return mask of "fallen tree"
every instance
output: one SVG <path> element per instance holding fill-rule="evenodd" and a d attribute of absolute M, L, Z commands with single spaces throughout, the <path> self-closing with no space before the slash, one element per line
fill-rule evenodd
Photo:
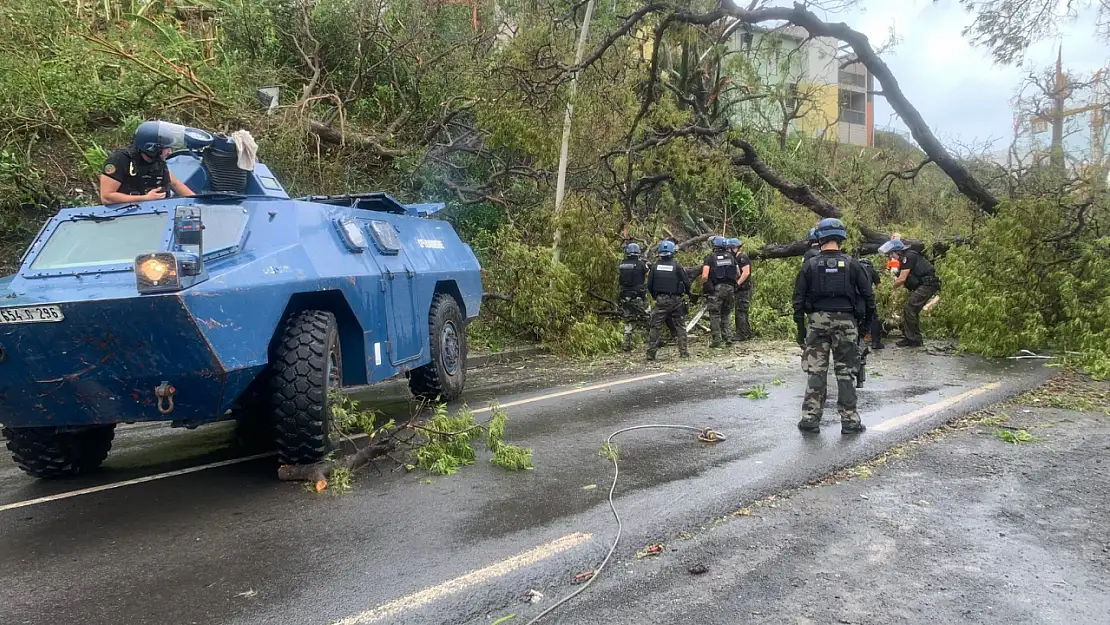
<path fill-rule="evenodd" d="M 412 470 L 419 468 L 434 474 L 449 475 L 476 461 L 475 437 L 482 436 L 488 451 L 492 452 L 491 462 L 508 470 L 532 469 L 532 450 L 505 443 L 504 437 L 507 415 L 494 401 L 490 407 L 490 419 L 484 423 L 477 423 L 472 412 L 465 407 L 450 416 L 445 404 L 418 403 L 407 422 L 399 426 L 392 420 L 378 427 L 376 413 L 360 408 L 358 401 L 333 394 L 329 407 L 332 420 L 342 439 L 355 448 L 354 453 L 331 457 L 312 464 L 280 465 L 277 472 L 279 480 L 308 482 L 316 492 L 321 492 L 334 483 L 348 489 L 352 473 L 378 459 L 388 457 L 395 463 L 394 469 Z M 393 456 L 398 451 L 405 453 L 407 457 Z M 361 444 L 358 438 L 366 438 Z"/>

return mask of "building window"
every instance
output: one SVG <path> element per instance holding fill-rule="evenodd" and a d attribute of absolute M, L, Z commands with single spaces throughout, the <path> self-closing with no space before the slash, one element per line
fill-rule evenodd
<path fill-rule="evenodd" d="M 787 112 L 791 114 L 798 110 L 800 106 L 799 99 L 799 87 L 798 83 L 792 83 L 787 86 L 786 95 L 784 101 L 784 107 Z"/>
<path fill-rule="evenodd" d="M 852 124 L 866 124 L 866 94 L 852 91 L 840 90 L 839 95 L 839 114 L 840 120 Z"/>
<path fill-rule="evenodd" d="M 844 85 L 853 86 L 861 88 L 866 88 L 867 84 L 866 75 L 849 72 L 840 69 L 839 74 L 839 84 Z"/>

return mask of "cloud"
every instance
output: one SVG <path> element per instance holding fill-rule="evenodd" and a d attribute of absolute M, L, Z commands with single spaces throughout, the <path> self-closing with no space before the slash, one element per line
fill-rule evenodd
<path fill-rule="evenodd" d="M 885 40 L 891 25 L 902 39 L 901 43 L 884 57 L 906 95 L 937 134 L 965 143 L 1011 137 L 1013 112 L 1010 102 L 1030 69 L 1050 66 L 1056 61 L 1056 47 L 1061 39 L 1064 43 L 1064 64 L 1066 69 L 1088 75 L 1107 64 L 1107 46 L 1094 38 L 1090 20 L 1080 19 L 1062 29 L 1061 37 L 1031 46 L 1026 68 L 998 66 L 984 49 L 973 47 L 960 32 L 974 19 L 953 0 L 863 0 L 858 7 L 844 14 L 829 17 L 846 22 L 867 35 L 874 46 Z M 876 99 L 876 125 L 889 124 L 900 130 L 906 129 L 884 99 Z"/>

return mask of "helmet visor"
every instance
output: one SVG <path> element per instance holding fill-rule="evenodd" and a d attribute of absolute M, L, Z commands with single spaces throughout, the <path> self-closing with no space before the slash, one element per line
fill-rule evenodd
<path fill-rule="evenodd" d="M 154 143 L 161 148 L 170 148 L 179 149 L 185 147 L 185 126 L 169 122 L 159 121 L 145 124 L 136 137 L 137 144 L 141 147 Z"/>
<path fill-rule="evenodd" d="M 879 254 L 887 254 L 898 249 L 899 249 L 899 242 L 893 240 L 889 240 L 880 246 L 878 250 Z"/>

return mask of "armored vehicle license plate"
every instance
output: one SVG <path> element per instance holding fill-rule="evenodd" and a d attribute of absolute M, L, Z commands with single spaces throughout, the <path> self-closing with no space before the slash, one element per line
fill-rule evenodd
<path fill-rule="evenodd" d="M 0 323 L 8 324 L 51 322 L 59 322 L 65 319 L 59 306 L 49 306 L 37 306 L 10 308 L 0 308 Z"/>

